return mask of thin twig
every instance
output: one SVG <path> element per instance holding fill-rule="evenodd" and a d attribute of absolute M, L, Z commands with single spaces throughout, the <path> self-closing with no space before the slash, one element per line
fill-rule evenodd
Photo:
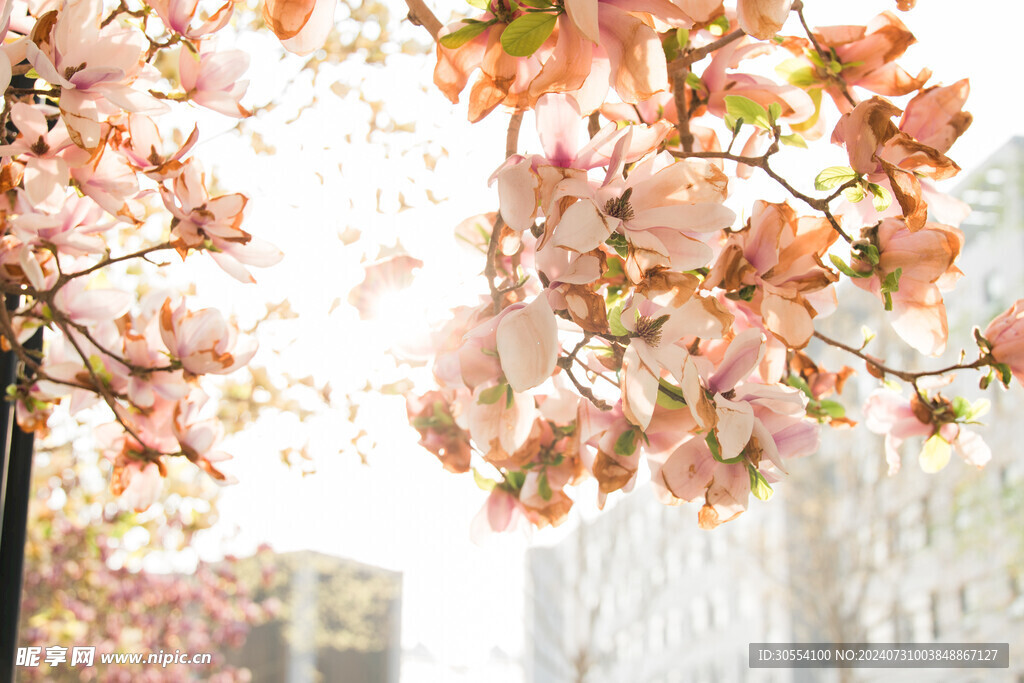
<path fill-rule="evenodd" d="M 433 12 L 427 7 L 423 0 L 406 0 L 406 3 L 409 8 L 408 18 L 410 22 L 416 25 L 424 27 L 430 34 L 435 41 L 437 42 L 440 31 L 443 27 L 443 25 Z"/>
<path fill-rule="evenodd" d="M 887 366 L 881 360 L 867 354 L 861 350 L 833 339 L 815 330 L 814 336 L 825 343 L 855 355 L 881 372 L 898 378 L 915 386 L 918 379 L 922 377 L 944 375 L 950 372 L 965 369 L 977 369 L 991 364 L 991 359 L 984 356 L 969 364 L 955 364 L 940 369 L 916 372 L 901 371 Z"/>
<path fill-rule="evenodd" d="M 824 64 L 832 60 L 832 55 L 830 51 L 826 51 L 820 44 L 811 30 L 803 14 L 803 4 L 802 0 L 795 0 L 792 5 L 792 10 L 796 12 L 807 36 Z M 829 73 L 829 78 L 835 82 L 846 99 L 854 107 L 858 104 L 849 91 L 845 81 L 840 74 L 835 74 Z"/>

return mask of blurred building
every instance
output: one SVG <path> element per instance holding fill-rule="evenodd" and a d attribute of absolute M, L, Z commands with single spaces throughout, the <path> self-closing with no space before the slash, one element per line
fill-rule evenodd
<path fill-rule="evenodd" d="M 281 553 L 261 553 L 241 563 L 247 563 L 248 585 L 259 597 L 274 597 L 282 604 L 278 617 L 270 622 L 253 628 L 241 650 L 230 655 L 231 664 L 248 667 L 252 674 L 252 683 L 398 683 L 400 672 L 401 592 L 402 578 L 400 573 L 312 551 Z"/>
<path fill-rule="evenodd" d="M 1024 681 L 1024 511 L 1024 423 L 1021 419 L 1020 387 L 978 391 L 978 372 L 967 372 L 941 391 L 946 397 L 989 398 L 993 406 L 979 431 L 993 451 L 993 462 L 979 471 L 955 456 L 940 474 L 925 475 L 916 464 L 920 442 L 904 444 L 902 470 L 888 477 L 881 438 L 862 428 L 842 431 L 823 428 L 821 452 L 791 464 L 791 472 L 768 504 L 752 499 L 749 512 L 709 533 L 696 528 L 697 506 L 664 507 L 643 487 L 554 547 L 533 549 L 528 559 L 527 680 L 536 682 L 637 683 L 781 681 Z M 968 243 L 959 265 L 966 275 L 947 299 L 950 339 L 947 356 L 928 368 L 957 362 L 961 348 L 971 360 L 977 353 L 970 326 L 983 325 L 1024 295 L 1024 139 L 1015 138 L 962 180 L 954 193 L 975 209 L 961 225 Z M 746 661 L 750 642 L 803 642 L 1010 643 L 1010 669 L 749 669 Z M 849 286 L 840 296 L 853 305 L 842 318 L 824 321 L 822 327 L 832 337 L 859 343 L 865 323 L 879 333 L 867 350 L 897 367 L 911 367 L 916 354 L 892 334 L 878 300 Z M 840 398 L 856 420 L 861 402 L 878 384 L 852 357 L 836 352 L 824 356 L 830 370 L 847 364 L 859 370 Z"/>

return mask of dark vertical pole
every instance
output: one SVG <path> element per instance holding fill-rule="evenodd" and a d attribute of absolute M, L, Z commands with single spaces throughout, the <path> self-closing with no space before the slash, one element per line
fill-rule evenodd
<path fill-rule="evenodd" d="M 13 681 L 14 675 L 27 523 L 34 434 L 22 432 L 16 423 L 14 402 L 4 400 L 0 406 L 0 436 L 3 440 L 2 480 L 0 484 L 0 512 L 2 519 L 0 526 L 0 681 Z M 17 382 L 20 361 L 14 351 L 0 352 L 0 391 Z M 41 351 L 43 329 L 39 329 L 24 346 L 27 351 Z M 7 296 L 8 309 L 16 308 L 18 297 Z"/>
<path fill-rule="evenodd" d="M 34 435 L 23 432 L 17 427 L 14 402 L 5 400 L 5 394 L 0 396 L 0 444 L 3 448 L 0 464 L 0 681 L 14 681 L 25 547 Z M 0 392 L 5 392 L 7 387 L 17 382 L 21 363 L 16 353 L 11 350 L 0 353 Z M 30 352 L 41 352 L 43 332 L 41 327 L 23 347 Z M 34 82 L 26 75 L 18 74 L 11 79 L 12 87 L 31 88 Z M 12 141 L 18 130 L 9 119 L 5 128 L 0 131 L 4 144 Z M 2 297 L 8 311 L 16 310 L 21 300 L 20 296 L 8 294 Z"/>

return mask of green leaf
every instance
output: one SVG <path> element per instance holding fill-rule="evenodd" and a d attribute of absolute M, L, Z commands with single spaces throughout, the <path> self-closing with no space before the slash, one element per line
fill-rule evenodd
<path fill-rule="evenodd" d="M 951 454 L 951 448 L 949 443 L 942 437 L 938 434 L 933 434 L 925 443 L 919 457 L 919 462 L 923 471 L 927 473 L 935 473 L 941 470 L 948 464 Z"/>
<path fill-rule="evenodd" d="M 504 396 L 508 385 L 502 382 L 481 392 L 478 397 L 478 404 L 485 405 L 490 405 L 495 403 Z"/>
<path fill-rule="evenodd" d="M 487 22 L 480 22 L 478 23 L 468 23 L 454 32 L 444 35 L 439 39 L 439 43 L 444 47 L 450 49 L 456 49 L 462 46 L 481 34 L 491 24 Z"/>
<path fill-rule="evenodd" d="M 693 72 L 688 72 L 686 79 L 686 84 L 696 91 L 706 90 L 706 86 L 701 78 Z"/>
<path fill-rule="evenodd" d="M 485 477 L 474 467 L 472 470 L 474 481 L 479 488 L 485 491 L 491 491 L 497 483 L 496 481 Z"/>
<path fill-rule="evenodd" d="M 625 457 L 631 456 L 636 452 L 637 440 L 637 429 L 631 428 L 620 435 L 617 439 L 614 448 L 615 454 Z"/>
<path fill-rule="evenodd" d="M 489 0 L 466 0 L 468 4 L 478 9 L 486 11 L 488 8 Z"/>
<path fill-rule="evenodd" d="M 628 242 L 623 234 L 614 231 L 606 240 L 605 243 L 613 247 L 619 256 L 624 259 L 628 257 L 629 249 Z"/>
<path fill-rule="evenodd" d="M 751 492 L 754 496 L 763 501 L 769 501 L 773 494 L 773 490 L 764 476 L 753 466 L 748 463 L 748 471 L 750 478 L 750 486 Z"/>
<path fill-rule="evenodd" d="M 742 96 L 734 95 L 724 95 L 727 115 L 733 119 L 737 120 L 741 118 L 746 122 L 759 127 L 767 129 L 771 127 L 771 122 L 768 111 L 761 105 L 753 100 Z"/>
<path fill-rule="evenodd" d="M 844 198 L 851 203 L 857 203 L 864 199 L 865 195 L 863 187 L 858 184 L 846 188 L 841 192 Z"/>
<path fill-rule="evenodd" d="M 876 211 L 880 212 L 885 210 L 892 204 L 892 197 L 890 193 L 886 188 L 874 183 L 870 183 L 868 187 L 873 196 L 872 202 Z"/>
<path fill-rule="evenodd" d="M 828 190 L 854 179 L 859 176 L 851 167 L 845 166 L 833 166 L 825 169 L 818 174 L 814 182 L 815 189 L 822 191 Z"/>
<path fill-rule="evenodd" d="M 862 324 L 861 328 L 861 332 L 863 340 L 862 344 L 860 348 L 863 349 L 877 336 L 875 332 L 868 327 Z"/>
<path fill-rule="evenodd" d="M 537 9 L 547 9 L 552 7 L 552 3 L 547 0 L 520 0 L 521 4 Z"/>
<path fill-rule="evenodd" d="M 791 374 L 786 380 L 787 384 L 802 391 L 807 397 L 813 399 L 813 395 L 807 382 L 800 376 Z"/>
<path fill-rule="evenodd" d="M 999 371 L 1000 375 L 1000 379 L 1004 386 L 1008 389 L 1012 378 L 1012 373 L 1009 366 L 1004 363 L 994 363 L 992 367 Z"/>
<path fill-rule="evenodd" d="M 510 409 L 514 402 L 514 393 L 511 386 L 506 386 L 506 409 Z"/>
<path fill-rule="evenodd" d="M 659 389 L 656 400 L 657 405 L 669 410 L 675 410 L 686 406 L 685 399 L 680 389 L 670 384 L 664 379 L 659 379 Z"/>
<path fill-rule="evenodd" d="M 834 266 L 844 274 L 852 278 L 866 278 L 871 277 L 872 273 L 868 272 L 863 273 L 854 270 L 840 258 L 832 253 L 830 259 Z"/>
<path fill-rule="evenodd" d="M 836 419 L 845 417 L 845 407 L 841 404 L 832 400 L 822 400 L 819 404 L 820 410 L 831 418 Z"/>
<path fill-rule="evenodd" d="M 801 134 L 795 133 L 785 135 L 781 135 L 779 139 L 782 144 L 806 149 L 808 147 L 806 142 Z"/>
<path fill-rule="evenodd" d="M 880 254 L 878 249 L 874 244 L 866 243 L 855 244 L 853 248 L 861 259 L 866 260 L 873 265 L 877 265 L 880 261 Z"/>
<path fill-rule="evenodd" d="M 621 324 L 621 314 L 625 304 L 625 301 L 619 301 L 608 311 L 609 329 L 612 335 L 619 336 L 629 336 L 629 331 Z"/>
<path fill-rule="evenodd" d="M 727 17 L 723 14 L 718 17 L 707 26 L 709 32 L 716 36 L 724 36 L 729 30 L 730 25 Z"/>
<path fill-rule="evenodd" d="M 746 285 L 734 292 L 728 292 L 725 296 L 730 299 L 735 300 L 742 300 L 748 302 L 752 301 L 753 297 L 756 292 L 756 285 Z"/>
<path fill-rule="evenodd" d="M 522 471 L 511 471 L 505 474 L 505 480 L 513 491 L 519 491 L 522 487 L 525 481 L 526 473 Z"/>
<path fill-rule="evenodd" d="M 881 283 L 881 291 L 885 304 L 885 310 L 892 311 L 892 304 L 891 293 L 899 291 L 899 281 L 902 274 L 902 268 L 897 268 L 884 276 Z"/>
<path fill-rule="evenodd" d="M 771 102 L 768 109 L 769 118 L 770 122 L 774 125 L 779 119 L 782 115 L 782 109 L 781 105 L 777 102 Z"/>
<path fill-rule="evenodd" d="M 792 58 L 782 62 L 775 67 L 777 74 L 791 85 L 802 88 L 807 88 L 818 84 L 819 80 L 816 75 L 813 67 L 801 58 Z"/>
<path fill-rule="evenodd" d="M 546 472 L 544 472 L 539 476 L 538 485 L 538 492 L 543 500 L 550 501 L 553 493 L 548 480 Z"/>
<path fill-rule="evenodd" d="M 682 28 L 676 30 L 675 36 L 677 45 L 680 51 L 684 50 L 689 43 L 689 39 L 690 33 L 688 29 L 680 29 Z"/>
<path fill-rule="evenodd" d="M 734 464 L 742 461 L 745 457 L 742 452 L 734 458 L 726 459 L 722 457 L 720 444 L 714 431 L 710 431 L 705 438 L 714 459 L 718 462 L 725 464 Z"/>
<path fill-rule="evenodd" d="M 504 30 L 500 39 L 502 46 L 507 54 L 518 57 L 527 57 L 536 52 L 551 34 L 556 22 L 556 15 L 549 13 L 530 13 L 521 16 L 512 21 Z"/>

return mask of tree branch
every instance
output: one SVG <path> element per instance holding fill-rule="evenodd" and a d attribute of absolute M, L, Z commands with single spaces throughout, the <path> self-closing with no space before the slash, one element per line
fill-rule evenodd
<path fill-rule="evenodd" d="M 443 25 L 433 12 L 427 7 L 423 0 L 405 0 L 409 10 L 407 17 L 412 24 L 424 27 L 436 42 Z"/>
<path fill-rule="evenodd" d="M 944 375 L 957 370 L 968 369 L 977 369 L 991 364 L 991 359 L 984 356 L 969 364 L 955 364 L 940 369 L 916 372 L 901 371 L 885 365 L 883 361 L 867 354 L 861 350 L 833 339 L 815 330 L 814 336 L 827 344 L 843 350 L 856 356 L 872 366 L 882 373 L 891 375 L 911 384 L 916 387 L 917 380 L 923 377 Z"/>

